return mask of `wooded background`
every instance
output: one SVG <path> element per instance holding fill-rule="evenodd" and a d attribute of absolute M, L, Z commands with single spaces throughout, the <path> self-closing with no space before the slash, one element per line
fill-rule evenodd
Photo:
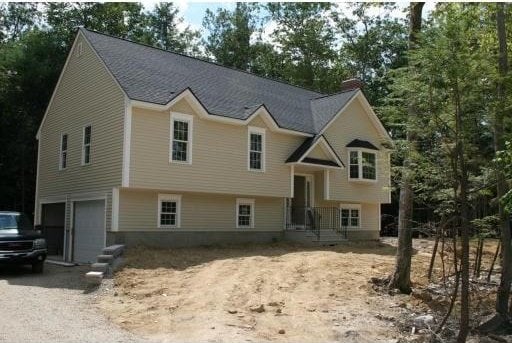
<path fill-rule="evenodd" d="M 498 49 L 495 22 L 496 4 L 461 4 L 439 3 L 434 11 L 423 18 L 423 26 L 416 51 L 408 52 L 408 17 L 401 19 L 393 15 L 397 8 L 391 3 L 352 3 L 346 8 L 332 3 L 239 3 L 231 10 L 207 11 L 203 20 L 204 34 L 191 29 L 179 30 L 178 25 L 183 19 L 173 3 L 161 3 L 148 10 L 138 3 L 3 3 L 0 9 L 0 208 L 33 212 L 37 153 L 35 135 L 63 65 L 78 26 L 209 60 L 326 93 L 339 92 L 341 80 L 356 76 L 364 81 L 364 92 L 396 142 L 396 149 L 393 155 L 393 184 L 395 191 L 401 179 L 404 152 L 411 150 L 405 138 L 408 129 L 418 138 L 409 165 L 415 197 L 414 220 L 420 222 L 435 220 L 454 212 L 456 199 L 455 176 L 452 171 L 455 137 L 453 79 L 457 81 L 460 110 L 464 119 L 461 133 L 465 142 L 472 219 L 482 219 L 480 225 L 491 224 L 497 214 L 492 123 L 497 109 L 510 110 L 510 102 L 498 99 Z M 262 30 L 271 20 L 276 24 L 269 41 L 262 38 Z M 407 121 L 407 107 L 412 103 L 420 114 L 412 121 Z M 506 138 L 510 133 L 510 117 L 505 115 L 503 130 Z M 507 30 L 511 29 L 510 5 L 506 7 Z M 394 191 L 392 212 L 397 212 L 398 192 Z M 412 64 L 416 65 L 413 79 L 409 71 Z"/>

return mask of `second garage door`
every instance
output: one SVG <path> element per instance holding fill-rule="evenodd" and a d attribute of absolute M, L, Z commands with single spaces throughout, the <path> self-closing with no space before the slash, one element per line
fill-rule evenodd
<path fill-rule="evenodd" d="M 94 200 L 92 201 L 80 201 L 74 203 L 74 231 L 73 258 L 74 262 L 89 263 L 95 262 L 97 255 L 101 254 L 101 250 L 105 247 L 105 200 Z"/>

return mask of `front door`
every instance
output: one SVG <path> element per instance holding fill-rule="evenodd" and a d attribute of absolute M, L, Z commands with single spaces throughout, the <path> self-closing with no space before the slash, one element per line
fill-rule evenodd
<path fill-rule="evenodd" d="M 304 228 L 307 222 L 307 210 L 313 206 L 313 176 L 309 175 L 294 175 L 294 197 L 291 201 L 291 205 L 292 223 L 298 228 Z"/>

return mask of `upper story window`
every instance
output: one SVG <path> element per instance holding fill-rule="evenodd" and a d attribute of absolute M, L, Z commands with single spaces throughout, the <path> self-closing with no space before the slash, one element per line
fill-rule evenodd
<path fill-rule="evenodd" d="M 364 150 L 349 150 L 349 180 L 364 180 L 375 181 L 377 177 L 376 162 L 376 153 Z"/>
<path fill-rule="evenodd" d="M 236 228 L 254 228 L 254 199 L 237 199 L 236 204 Z"/>
<path fill-rule="evenodd" d="M 248 134 L 248 169 L 252 171 L 265 171 L 265 129 L 261 128 L 253 127 L 249 127 Z"/>
<path fill-rule="evenodd" d="M 67 161 L 68 141 L 68 135 L 66 134 L 62 134 L 61 137 L 60 148 L 59 169 L 62 170 L 66 169 L 67 165 Z"/>
<path fill-rule="evenodd" d="M 86 165 L 90 164 L 91 156 L 91 147 L 92 133 L 92 129 L 91 125 L 88 125 L 83 128 L 82 153 L 82 165 Z"/>
<path fill-rule="evenodd" d="M 181 195 L 163 194 L 158 196 L 158 228 L 176 228 L 180 227 L 181 205 Z"/>
<path fill-rule="evenodd" d="M 361 210 L 360 205 L 354 204 L 340 204 L 341 218 L 341 223 L 342 227 L 356 228 L 360 227 Z"/>
<path fill-rule="evenodd" d="M 183 114 L 171 113 L 171 145 L 170 149 L 171 151 L 170 158 L 171 162 L 185 163 L 192 164 L 192 133 L 193 125 L 192 116 Z"/>

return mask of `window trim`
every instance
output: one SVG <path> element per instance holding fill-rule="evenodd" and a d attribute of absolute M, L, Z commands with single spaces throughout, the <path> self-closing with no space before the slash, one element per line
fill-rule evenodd
<path fill-rule="evenodd" d="M 351 223 L 351 219 L 352 217 L 350 212 L 349 217 L 349 225 L 345 228 L 352 229 L 360 229 L 362 226 L 362 215 L 361 204 L 348 204 L 342 203 L 339 205 L 340 215 L 340 225 L 342 228 L 341 211 L 342 209 L 350 210 L 357 209 L 359 212 L 359 217 L 358 226 L 354 226 L 350 225 Z"/>
<path fill-rule="evenodd" d="M 158 207 L 157 226 L 159 229 L 176 228 L 181 228 L 181 201 L 182 195 L 176 194 L 158 194 L 158 201 L 157 205 Z M 164 201 L 172 201 L 176 202 L 176 225 L 161 225 L 161 203 Z"/>
<path fill-rule="evenodd" d="M 260 127 L 248 126 L 247 143 L 247 165 L 248 171 L 257 172 L 266 172 L 266 129 Z M 251 146 L 251 134 L 258 134 L 262 136 L 262 140 L 261 163 L 261 169 L 257 169 L 251 168 L 250 162 Z"/>
<path fill-rule="evenodd" d="M 192 115 L 176 112 L 170 112 L 170 132 L 169 139 L 170 137 L 169 150 L 169 163 L 182 164 L 187 164 L 192 165 L 192 161 L 193 129 L 193 117 Z M 187 152 L 187 161 L 181 161 L 173 160 L 173 152 L 174 130 L 174 122 L 177 121 L 183 121 L 188 123 L 188 129 Z"/>
<path fill-rule="evenodd" d="M 87 124 L 82 127 L 82 145 L 81 164 L 82 166 L 86 166 L 91 164 L 92 148 L 92 126 L 91 124 Z M 85 146 L 86 148 L 85 139 L 85 131 L 87 127 L 90 127 L 90 140 L 88 144 L 89 148 L 89 160 L 86 164 L 85 162 Z"/>
<path fill-rule="evenodd" d="M 255 200 L 253 199 L 241 198 L 237 198 L 236 201 L 236 215 L 235 220 L 236 228 L 239 229 L 253 229 L 255 226 L 254 218 L 255 216 Z M 248 226 L 240 226 L 238 221 L 239 217 L 239 206 L 241 205 L 249 205 L 251 209 L 250 218 L 250 225 Z"/>
<path fill-rule="evenodd" d="M 69 138 L 69 135 L 66 133 L 61 133 L 60 138 L 59 160 L 59 170 L 65 170 L 67 169 L 68 161 Z M 63 167 L 63 155 L 64 151 L 66 154 L 66 165 L 67 166 Z M 66 150 L 63 150 L 63 137 L 66 136 Z"/>
<path fill-rule="evenodd" d="M 348 161 L 347 175 L 348 181 L 359 182 L 365 182 L 374 183 L 378 181 L 378 152 L 374 150 L 370 149 L 362 148 L 348 148 L 347 151 L 347 163 Z M 373 154 L 375 157 L 375 179 L 363 178 L 363 165 L 362 160 L 363 162 L 362 156 L 363 152 Z M 351 152 L 357 152 L 358 156 L 358 178 L 352 178 L 350 174 L 350 169 L 351 165 L 350 156 Z"/>

